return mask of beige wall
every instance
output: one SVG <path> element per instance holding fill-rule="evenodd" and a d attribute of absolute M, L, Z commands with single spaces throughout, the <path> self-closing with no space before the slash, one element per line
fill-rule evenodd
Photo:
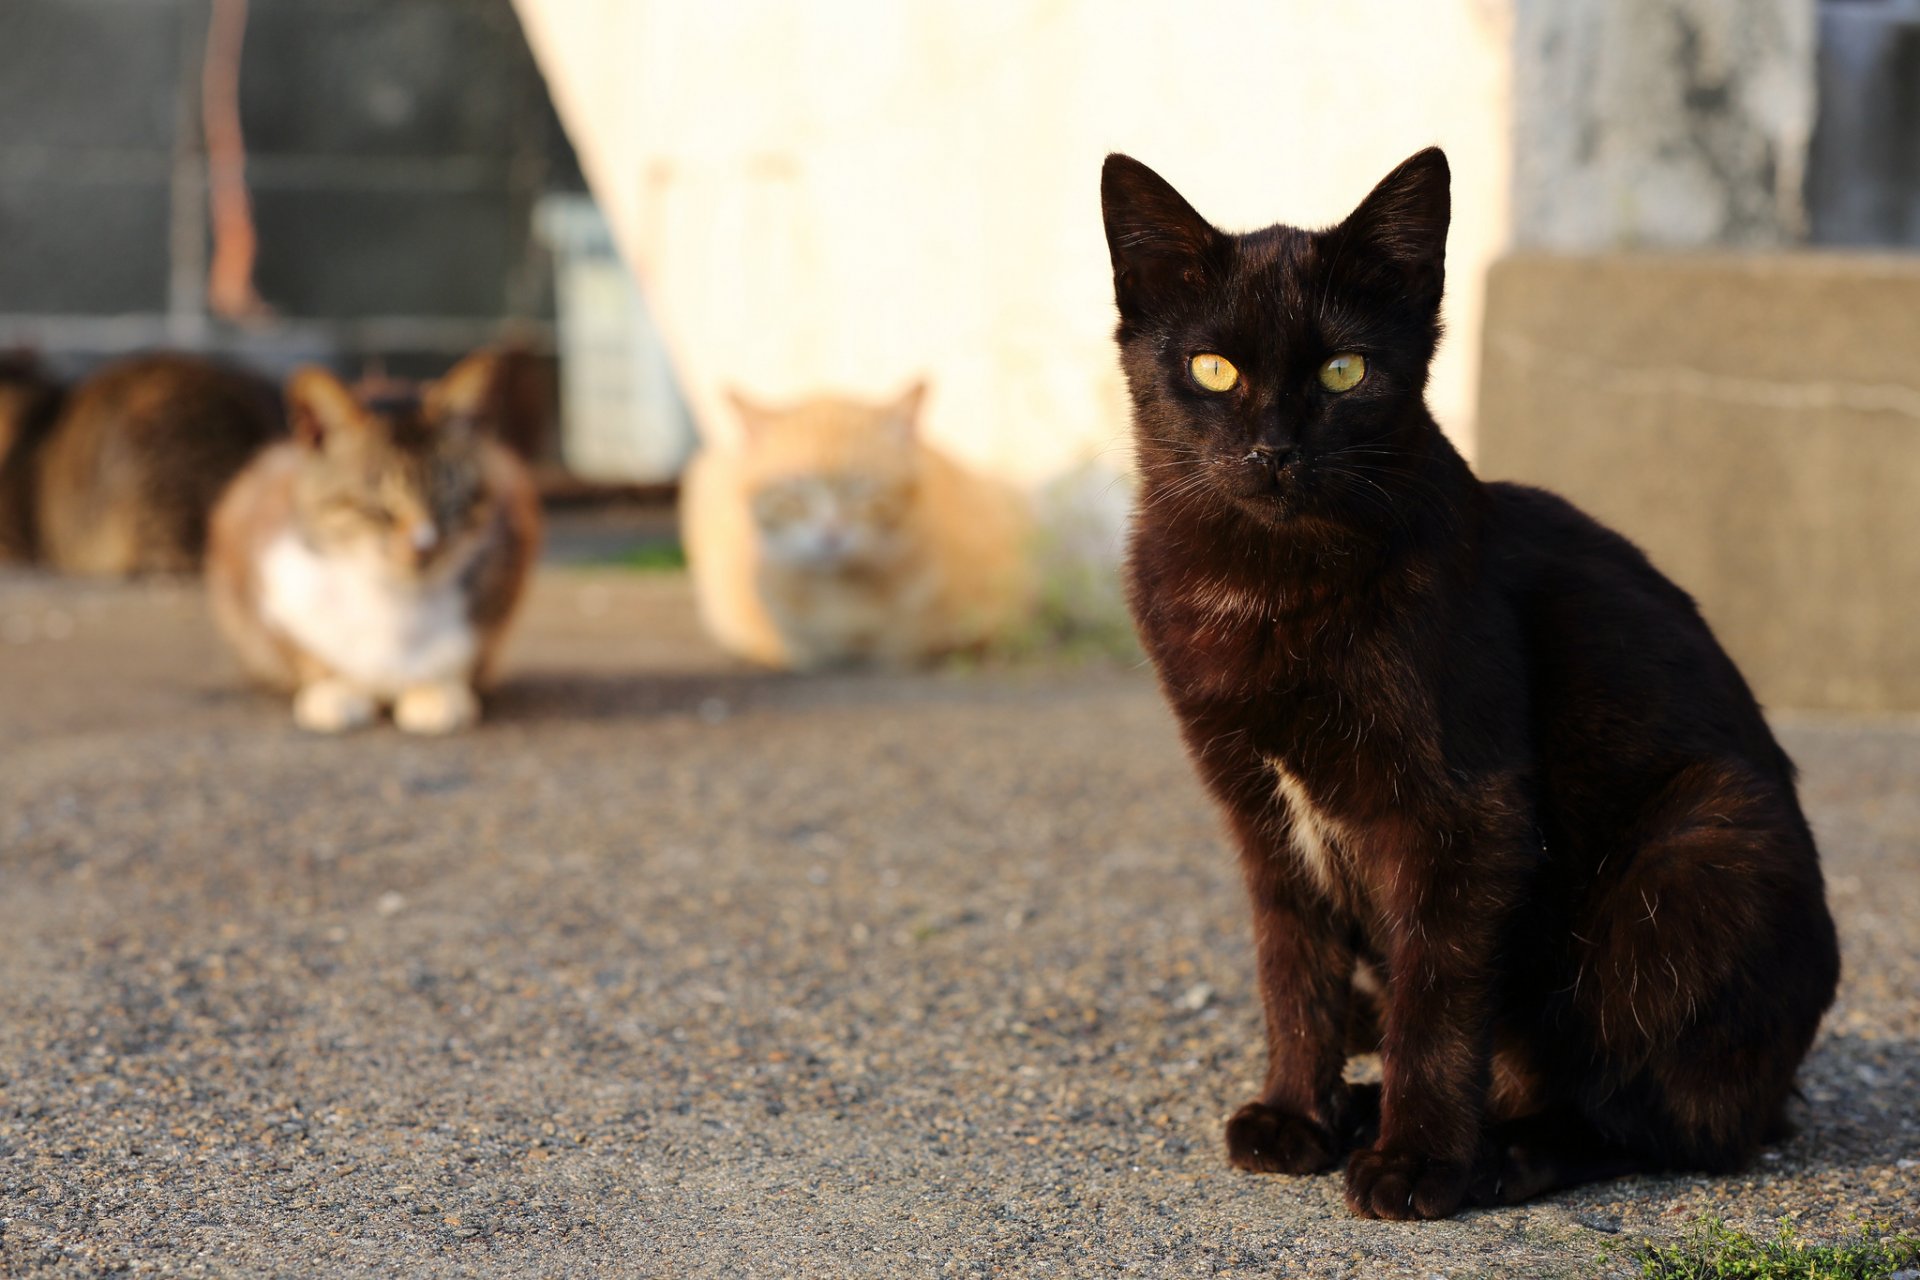
<path fill-rule="evenodd" d="M 1493 273 L 1482 406 L 1482 471 L 1553 488 L 1639 543 L 1658 566 L 1692 594 L 1765 703 L 1776 708 L 1920 711 L 1920 258 L 1804 253 L 1775 255 L 1520 255 L 1501 262 Z"/>
<path fill-rule="evenodd" d="M 1273 0 L 1245 4 L 1143 3 L 1120 0 L 840 0 L 810 5 L 777 0 L 515 0 L 596 194 L 649 289 L 704 430 L 726 422 L 718 394 L 727 383 L 773 398 L 830 386 L 882 396 L 924 371 L 934 379 L 931 432 L 961 456 L 1025 480 L 1042 480 L 1092 456 L 1124 457 L 1125 407 L 1109 339 L 1113 308 L 1096 191 L 1102 154 L 1125 149 L 1160 170 L 1206 214 L 1227 227 L 1337 220 L 1399 159 L 1430 142 L 1446 146 L 1456 171 L 1447 340 L 1433 383 L 1434 408 L 1456 435 L 1470 439 L 1484 269 L 1506 239 L 1508 0 Z"/>

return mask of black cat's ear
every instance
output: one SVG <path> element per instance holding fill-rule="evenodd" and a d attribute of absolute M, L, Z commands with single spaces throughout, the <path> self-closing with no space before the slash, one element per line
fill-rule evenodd
<path fill-rule="evenodd" d="M 1103 167 L 1101 191 L 1105 228 L 1113 268 L 1116 299 L 1123 321 L 1156 315 L 1203 287 L 1222 240 L 1221 233 L 1196 212 L 1172 186 L 1146 166 L 1124 154 L 1109 154 Z"/>
<path fill-rule="evenodd" d="M 1412 292 L 1437 305 L 1443 289 L 1446 239 L 1450 221 L 1450 169 L 1443 150 L 1432 146 L 1406 159 L 1381 181 L 1339 228 L 1349 245 L 1362 244 L 1400 270 Z"/>

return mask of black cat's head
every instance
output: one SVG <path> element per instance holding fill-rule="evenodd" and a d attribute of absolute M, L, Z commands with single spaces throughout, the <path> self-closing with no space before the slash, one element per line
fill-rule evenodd
<path fill-rule="evenodd" d="M 1397 480 L 1436 430 L 1423 406 L 1428 367 L 1439 337 L 1445 242 L 1450 216 L 1449 169 L 1442 151 L 1428 148 L 1399 165 L 1339 226 L 1314 232 L 1281 225 L 1238 236 L 1212 227 L 1160 176 L 1126 155 L 1109 155 L 1103 171 L 1102 200 L 1120 318 L 1117 335 L 1132 396 L 1146 500 L 1204 504 L 1243 512 L 1269 524 L 1306 516 L 1350 524 L 1391 520 Z"/>

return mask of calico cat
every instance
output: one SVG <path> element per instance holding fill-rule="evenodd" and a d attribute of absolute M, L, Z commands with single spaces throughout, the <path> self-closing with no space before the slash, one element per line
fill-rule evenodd
<path fill-rule="evenodd" d="M 285 391 L 295 439 L 269 449 L 235 480 L 214 513 L 207 571 L 214 616 L 249 673 L 274 687 L 293 692 L 295 722 L 309 730 L 332 733 L 366 725 L 388 704 L 399 728 L 413 733 L 445 733 L 473 725 L 480 713 L 477 691 L 487 685 L 538 545 L 540 528 L 537 494 L 524 465 L 484 430 L 496 390 L 495 361 L 481 352 L 420 392 L 377 401 L 359 399 L 331 373 L 313 367 L 295 373 Z"/>
<path fill-rule="evenodd" d="M 918 384 L 892 404 L 874 406 L 836 398 L 819 398 L 787 410 L 771 410 L 734 397 L 744 430 L 739 446 L 707 448 L 690 464 L 683 486 L 683 534 L 703 621 L 718 643 L 737 655 L 768 666 L 807 669 L 852 662 L 908 663 L 981 644 L 1006 630 L 1026 609 L 1030 587 L 1025 562 L 1026 519 L 1017 493 L 965 469 L 918 439 L 917 420 L 925 389 Z"/>
<path fill-rule="evenodd" d="M 59 411 L 63 390 L 30 353 L 0 354 L 0 563 L 32 561 L 37 550 L 36 509 L 40 450 Z"/>
<path fill-rule="evenodd" d="M 1244 1170 L 1313 1173 L 1346 1158 L 1346 1202 L 1363 1217 L 1430 1218 L 1638 1169 L 1736 1170 L 1783 1130 L 1782 1107 L 1838 980 L 1838 954 L 1815 848 L 1795 794 L 1794 773 L 1743 680 L 1688 598 L 1628 542 L 1550 493 L 1477 479 L 1428 414 L 1423 393 L 1438 335 L 1450 198 L 1446 158 L 1428 149 L 1400 165 L 1337 228 L 1225 234 L 1205 221 L 1160 177 L 1126 156 L 1108 157 L 1101 189 L 1143 485 L 1127 565 L 1132 609 L 1191 756 L 1237 837 L 1250 898 L 1268 1044 L 1264 1087 L 1226 1126 L 1229 1161 Z M 1349 1033 L 1381 1051 L 1384 1082 L 1371 1097 L 1342 1082 Z"/>
<path fill-rule="evenodd" d="M 209 512 L 222 489 L 251 457 L 279 434 L 279 409 L 272 385 L 244 373 L 191 356 L 158 353 L 115 362 L 80 383 L 70 395 L 40 450 L 34 482 L 35 531 L 39 557 L 63 572 L 98 575 L 192 572 L 200 566 Z"/>

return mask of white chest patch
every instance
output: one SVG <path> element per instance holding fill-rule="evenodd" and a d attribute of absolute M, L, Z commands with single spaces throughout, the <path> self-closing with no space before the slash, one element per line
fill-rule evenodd
<path fill-rule="evenodd" d="M 283 533 L 266 548 L 261 559 L 262 611 L 267 620 L 317 659 L 372 693 L 394 695 L 408 686 L 468 678 L 478 645 L 455 572 L 417 585 L 395 581 L 368 555 L 321 555 L 292 533 Z"/>
<path fill-rule="evenodd" d="M 1331 896 L 1339 895 L 1341 847 L 1344 837 L 1341 826 L 1312 803 L 1302 782 L 1277 759 L 1270 763 L 1276 778 L 1277 795 L 1289 814 L 1291 849 L 1322 891 Z"/>

